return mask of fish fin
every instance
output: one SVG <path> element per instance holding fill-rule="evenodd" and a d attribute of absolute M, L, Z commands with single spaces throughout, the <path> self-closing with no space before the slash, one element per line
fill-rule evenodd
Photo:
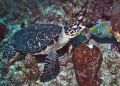
<path fill-rule="evenodd" d="M 100 38 L 105 38 L 103 37 L 97 37 Z"/>
<path fill-rule="evenodd" d="M 108 38 L 113 38 L 113 34 L 111 33 L 110 32 Z"/>

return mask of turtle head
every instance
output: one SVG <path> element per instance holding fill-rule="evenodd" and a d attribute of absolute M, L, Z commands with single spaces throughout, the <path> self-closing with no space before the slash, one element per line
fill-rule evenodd
<path fill-rule="evenodd" d="M 9 46 L 5 47 L 5 48 L 3 52 L 3 56 L 6 58 L 10 58 L 14 56 L 16 51 L 15 50 L 13 46 Z"/>
<path fill-rule="evenodd" d="M 68 23 L 70 24 L 65 25 L 64 29 L 63 27 L 65 34 L 66 35 L 71 38 L 73 38 L 81 33 L 81 31 L 82 31 L 87 27 L 85 26 L 81 23 L 79 21 L 75 21 L 73 22 Z"/>

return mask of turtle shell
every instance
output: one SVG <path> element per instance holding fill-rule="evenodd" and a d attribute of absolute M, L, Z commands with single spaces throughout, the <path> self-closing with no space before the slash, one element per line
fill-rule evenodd
<path fill-rule="evenodd" d="M 11 43 L 12 45 L 15 49 L 17 51 L 25 53 L 31 53 L 33 54 L 41 52 L 41 50 L 45 49 L 47 46 L 48 45 L 50 45 L 54 44 L 54 38 L 56 42 L 58 39 L 58 38 L 60 31 L 61 33 L 62 27 L 57 25 L 51 24 L 39 24 L 37 25 L 31 26 L 27 28 L 25 28 L 15 33 L 11 39 Z"/>

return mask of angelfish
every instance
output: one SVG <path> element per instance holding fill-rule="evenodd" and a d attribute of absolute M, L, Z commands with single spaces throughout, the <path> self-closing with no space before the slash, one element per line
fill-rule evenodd
<path fill-rule="evenodd" d="M 105 37 L 112 38 L 113 36 L 113 34 L 111 32 L 112 29 L 110 21 L 103 21 L 98 23 L 94 25 L 92 26 L 94 27 L 89 28 L 90 32 L 94 35 L 99 38 L 104 38 Z"/>

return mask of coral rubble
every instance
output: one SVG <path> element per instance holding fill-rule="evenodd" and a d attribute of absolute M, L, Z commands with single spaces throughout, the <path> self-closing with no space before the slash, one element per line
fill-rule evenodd
<path fill-rule="evenodd" d="M 80 85 L 81 86 L 99 86 L 102 81 L 98 76 L 98 74 L 97 76 L 98 70 L 100 66 L 100 64 L 102 60 L 102 55 L 99 48 L 94 45 L 89 45 L 91 46 L 86 45 L 86 43 L 84 43 L 82 44 L 76 48 L 74 52 L 73 53 L 73 60 L 75 67 L 75 71 L 77 80 Z"/>

